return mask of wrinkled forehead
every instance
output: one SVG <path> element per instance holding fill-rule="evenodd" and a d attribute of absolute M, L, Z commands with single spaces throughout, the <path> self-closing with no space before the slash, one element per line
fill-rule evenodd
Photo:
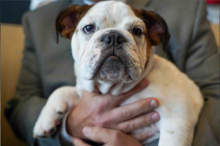
<path fill-rule="evenodd" d="M 132 9 L 127 5 L 121 2 L 110 1 L 108 2 L 100 2 L 96 4 L 90 9 L 82 20 L 85 23 L 89 23 L 89 21 L 94 21 L 97 23 L 101 24 L 107 22 L 110 26 L 111 24 L 116 25 L 121 24 L 126 22 L 123 21 L 133 21 L 131 22 L 138 21 L 142 22 L 141 21 L 140 19 L 136 17 Z"/>
<path fill-rule="evenodd" d="M 121 2 L 110 1 L 108 2 L 100 2 L 95 5 L 88 11 L 87 15 L 95 14 L 100 15 L 104 13 L 106 16 L 106 14 L 109 15 L 113 16 L 115 18 L 123 18 L 125 16 L 135 16 L 133 12 L 129 6 Z"/>

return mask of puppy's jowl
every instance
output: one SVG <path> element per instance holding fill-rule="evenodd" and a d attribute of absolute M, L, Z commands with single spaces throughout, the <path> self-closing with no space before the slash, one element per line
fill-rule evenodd
<path fill-rule="evenodd" d="M 114 2 L 101 2 L 91 6 L 86 5 L 82 6 L 71 6 L 63 10 L 58 16 L 56 22 L 56 32 L 71 40 L 72 54 L 75 61 L 74 66 L 77 79 L 77 83 L 76 87 L 63 87 L 54 91 L 42 111 L 34 128 L 34 136 L 41 136 L 43 135 L 48 136 L 52 134 L 50 130 L 56 128 L 56 121 L 62 119 L 64 113 L 77 105 L 78 97 L 80 98 L 83 90 L 93 91 L 96 85 L 103 94 L 109 93 L 116 95 L 129 91 L 145 78 L 150 82 L 149 86 L 145 89 L 126 100 L 123 105 L 134 102 L 143 98 L 156 97 L 159 101 L 160 106 L 156 110 L 162 119 L 154 125 L 140 129 L 133 132 L 149 131 L 154 132 L 154 136 L 143 142 L 143 146 L 159 138 L 159 146 L 190 146 L 193 138 L 194 128 L 197 122 L 199 114 L 203 104 L 203 99 L 199 89 L 186 75 L 182 73 L 170 62 L 154 54 L 154 46 L 162 44 L 165 49 L 170 38 L 167 26 L 164 20 L 157 13 L 133 8 L 121 2 Z"/>

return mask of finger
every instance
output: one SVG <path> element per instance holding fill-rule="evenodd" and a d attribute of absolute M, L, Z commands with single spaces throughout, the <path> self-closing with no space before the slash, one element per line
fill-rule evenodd
<path fill-rule="evenodd" d="M 129 97 L 138 92 L 142 90 L 148 86 L 148 81 L 145 79 L 144 79 L 139 83 L 134 87 L 134 88 L 129 91 L 125 93 L 125 97 Z"/>
<path fill-rule="evenodd" d="M 149 133 L 133 133 L 129 135 L 135 138 L 135 139 L 139 141 L 143 141 L 146 140 L 154 135 L 152 132 L 147 132 Z"/>
<path fill-rule="evenodd" d="M 121 95 L 121 99 L 119 100 L 117 100 L 117 105 L 115 106 L 119 106 L 121 103 L 122 102 L 126 99 L 130 97 L 136 93 L 142 90 L 148 86 L 148 81 L 145 79 L 144 79 L 132 89 L 129 91 Z"/>
<path fill-rule="evenodd" d="M 148 126 L 158 121 L 159 121 L 160 117 L 158 113 L 156 112 L 152 112 L 150 113 L 144 114 L 140 116 L 136 117 L 133 119 L 119 123 L 117 125 L 117 129 L 124 131 L 126 133 L 128 133 L 138 129 L 142 128 L 146 126 Z"/>
<path fill-rule="evenodd" d="M 80 139 L 76 138 L 73 138 L 73 141 L 72 139 L 74 146 L 92 146 L 90 145 L 89 145 L 84 142 Z"/>
<path fill-rule="evenodd" d="M 110 144 L 113 138 L 116 133 L 121 133 L 115 130 L 108 129 L 100 127 L 84 127 L 83 130 L 83 134 L 89 139 L 96 142 L 108 144 L 109 142 Z"/>
<path fill-rule="evenodd" d="M 123 106 L 113 109 L 111 113 L 110 114 L 111 119 L 112 117 L 112 121 L 114 121 L 118 123 L 123 121 L 128 120 L 135 117 L 140 115 L 144 113 L 146 113 L 152 110 L 157 107 L 158 107 L 159 104 L 157 99 L 155 98 L 146 98 L 127 105 Z"/>
<path fill-rule="evenodd" d="M 98 87 L 96 85 L 95 87 L 96 88 L 92 91 L 99 94 L 101 94 L 101 93 Z"/>
<path fill-rule="evenodd" d="M 100 94 L 96 88 L 95 91 L 96 92 L 89 92 L 85 90 L 83 90 L 82 98 L 83 97 L 94 97 L 98 95 L 100 95 Z"/>

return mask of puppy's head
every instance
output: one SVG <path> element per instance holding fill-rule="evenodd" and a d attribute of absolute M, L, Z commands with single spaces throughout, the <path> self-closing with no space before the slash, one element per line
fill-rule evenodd
<path fill-rule="evenodd" d="M 146 67 L 150 52 L 151 45 L 155 46 L 163 43 L 164 49 L 169 39 L 169 35 L 166 23 L 159 15 L 153 12 L 133 8 L 121 2 L 115 2 L 111 1 L 109 2 L 101 2 L 91 6 L 86 5 L 80 6 L 71 6 L 63 10 L 58 16 L 56 22 L 56 27 L 57 33 L 60 33 L 64 37 L 70 39 L 71 43 L 73 57 L 78 68 L 79 74 L 77 75 L 87 80 L 95 79 L 99 79 L 107 81 L 122 81 L 127 83 L 138 78 Z"/>

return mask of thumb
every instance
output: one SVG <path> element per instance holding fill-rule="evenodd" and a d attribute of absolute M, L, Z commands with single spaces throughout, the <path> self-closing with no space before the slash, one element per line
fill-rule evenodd
<path fill-rule="evenodd" d="M 112 141 L 112 136 L 115 132 L 116 131 L 100 127 L 84 127 L 83 130 L 83 134 L 89 139 L 96 142 L 108 144 L 109 143 Z"/>

